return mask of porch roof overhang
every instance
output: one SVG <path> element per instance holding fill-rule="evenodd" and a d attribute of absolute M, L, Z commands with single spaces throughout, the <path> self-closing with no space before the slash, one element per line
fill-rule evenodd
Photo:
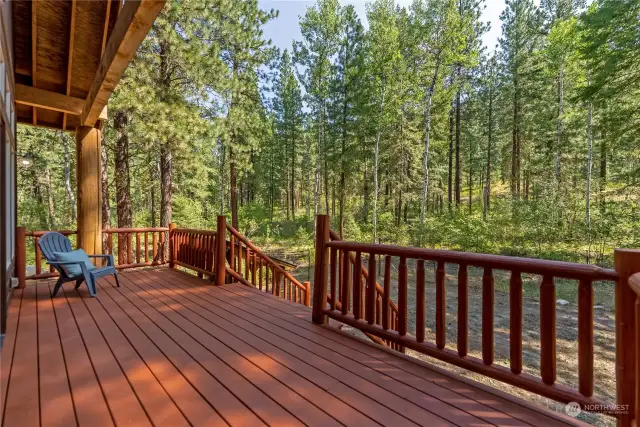
<path fill-rule="evenodd" d="M 64 130 L 73 130 L 79 126 L 95 126 L 98 121 L 106 119 L 106 106 L 110 96 L 164 4 L 165 0 L 99 0 L 90 1 L 77 0 L 35 0 L 13 2 L 14 67 L 16 88 L 16 113 L 18 122 Z"/>

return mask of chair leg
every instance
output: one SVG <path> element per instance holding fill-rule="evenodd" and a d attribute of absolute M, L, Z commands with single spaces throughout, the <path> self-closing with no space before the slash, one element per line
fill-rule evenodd
<path fill-rule="evenodd" d="M 115 273 L 114 274 L 115 280 L 118 288 L 119 286 L 120 288 L 120 285 L 117 272 Z"/>
<path fill-rule="evenodd" d="M 73 289 L 77 290 L 81 285 L 84 280 L 84 278 L 83 278 L 76 280 L 75 288 Z"/>
<path fill-rule="evenodd" d="M 89 276 L 85 278 L 86 283 L 90 293 L 91 297 L 95 297 L 96 296 L 95 279 L 95 278 L 90 275 Z"/>
<path fill-rule="evenodd" d="M 59 278 L 55 285 L 55 286 L 51 295 L 51 298 L 55 297 L 57 293 L 61 287 L 63 283 L 63 279 L 61 278 Z"/>

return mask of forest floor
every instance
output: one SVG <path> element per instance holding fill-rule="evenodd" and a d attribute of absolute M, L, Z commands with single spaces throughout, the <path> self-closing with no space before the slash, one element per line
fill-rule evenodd
<path fill-rule="evenodd" d="M 615 402 L 615 354 L 614 283 L 599 282 L 594 284 L 594 360 L 595 396 L 610 402 Z M 578 385 L 577 330 L 577 281 L 556 280 L 557 298 L 568 301 L 566 305 L 557 304 L 557 383 L 576 389 Z M 524 296 L 523 319 L 523 371 L 539 377 L 540 370 L 540 353 L 538 284 L 541 278 L 533 275 L 523 275 Z M 495 363 L 509 368 L 509 295 L 508 290 L 509 272 L 495 271 L 494 321 Z M 565 405 L 492 379 L 440 361 L 408 349 L 407 354 L 532 402 L 550 409 L 564 413 Z M 469 329 L 468 338 L 469 354 L 481 358 L 482 320 L 482 269 L 469 268 Z M 446 283 L 447 327 L 447 347 L 456 351 L 457 333 L 457 265 L 447 265 Z M 425 341 L 435 342 L 435 275 L 433 265 L 425 267 L 427 274 L 426 300 L 427 326 Z M 408 332 L 415 335 L 415 276 L 409 274 L 409 293 Z M 583 412 L 579 417 L 583 421 L 600 426 L 615 425 L 614 419 L 600 414 L 588 414 Z M 297 270 L 296 275 L 300 280 L 313 280 L 313 269 L 304 267 Z M 392 276 L 392 298 L 397 301 L 397 271 Z M 346 331 L 362 336 L 360 332 L 345 326 Z M 409 265 L 409 271 L 415 270 L 414 266 Z"/>

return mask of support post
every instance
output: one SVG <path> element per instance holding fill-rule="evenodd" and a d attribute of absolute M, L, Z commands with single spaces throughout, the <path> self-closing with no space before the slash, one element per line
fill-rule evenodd
<path fill-rule="evenodd" d="M 89 254 L 102 254 L 102 217 L 101 200 L 102 195 L 101 188 L 101 130 L 94 127 L 79 126 L 76 131 L 77 177 L 77 209 L 78 247 L 83 249 Z"/>
<path fill-rule="evenodd" d="M 172 222 L 169 225 L 169 268 L 173 268 L 175 267 L 174 263 L 175 257 L 176 259 L 174 240 L 174 229 L 176 228 L 176 224 Z"/>
<path fill-rule="evenodd" d="M 16 276 L 18 280 L 19 288 L 24 288 L 26 285 L 26 227 L 16 227 L 15 245 L 16 255 L 15 253 L 16 269 Z"/>
<path fill-rule="evenodd" d="M 640 271 L 640 250 L 626 249 L 616 249 L 614 255 L 615 269 L 619 275 L 619 279 L 616 285 L 615 296 L 616 351 L 616 400 L 618 405 L 628 405 L 629 410 L 627 414 L 620 415 L 617 420 L 617 426 L 622 427 L 627 427 L 632 425 L 633 416 L 635 413 L 636 395 L 639 391 L 635 389 L 635 381 L 638 362 L 640 355 L 636 354 L 635 307 L 636 296 L 629 284 L 629 277 Z"/>
<path fill-rule="evenodd" d="M 315 264 L 314 277 L 314 290 L 312 319 L 315 324 L 327 324 L 327 317 L 323 311 L 327 303 L 328 260 L 328 249 L 325 244 L 330 241 L 330 215 L 318 215 L 316 219 Z"/>
<path fill-rule="evenodd" d="M 217 219 L 216 246 L 215 260 L 216 278 L 216 285 L 221 286 L 225 283 L 226 270 L 225 266 L 226 226 L 226 220 L 225 216 L 218 216 Z"/>

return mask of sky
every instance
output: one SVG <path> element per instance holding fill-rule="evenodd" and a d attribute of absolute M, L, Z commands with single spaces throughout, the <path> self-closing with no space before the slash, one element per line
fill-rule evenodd
<path fill-rule="evenodd" d="M 287 47 L 290 51 L 293 39 L 299 40 L 301 35 L 298 23 L 299 16 L 303 15 L 308 7 L 313 5 L 316 1 L 294 0 L 259 0 L 260 8 L 265 9 L 276 9 L 280 11 L 279 17 L 275 20 L 268 22 L 264 29 L 265 37 L 271 39 L 274 45 L 283 50 Z M 500 15 L 505 6 L 504 0 L 486 0 L 482 17 L 482 21 L 490 23 L 490 30 L 483 36 L 483 43 L 489 52 L 493 51 L 501 34 L 501 28 Z M 358 15 L 366 28 L 365 0 L 340 0 L 341 4 L 353 4 Z M 395 0 L 402 6 L 409 6 L 412 0 Z"/>

